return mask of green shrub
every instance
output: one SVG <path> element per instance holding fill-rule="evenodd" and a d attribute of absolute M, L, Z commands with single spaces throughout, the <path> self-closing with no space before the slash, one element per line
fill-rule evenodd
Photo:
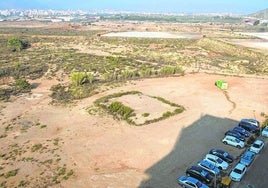
<path fill-rule="evenodd" d="M 19 91 L 24 92 L 29 92 L 31 89 L 31 85 L 26 79 L 22 78 L 23 79 L 19 79 L 15 81 L 15 84 Z"/>
<path fill-rule="evenodd" d="M 6 179 L 10 177 L 18 175 L 17 174 L 19 169 L 14 169 L 16 170 L 12 170 L 4 174 L 4 176 Z"/>
<path fill-rule="evenodd" d="M 167 118 L 173 115 L 172 114 L 170 111 L 166 111 L 168 112 L 163 113 L 162 117 L 165 118 Z"/>
<path fill-rule="evenodd" d="M 36 144 L 32 146 L 31 151 L 34 152 L 42 148 L 42 144 Z"/>
<path fill-rule="evenodd" d="M 121 102 L 115 101 L 111 103 L 108 107 L 109 110 L 112 114 L 117 115 L 117 114 L 121 116 L 124 120 L 128 119 L 132 114 L 133 116 L 133 112 L 134 110 L 129 107 L 124 105 Z"/>
<path fill-rule="evenodd" d="M 147 113 L 143 113 L 142 115 L 143 117 L 147 117 L 151 114 Z"/>
<path fill-rule="evenodd" d="M 87 72 L 73 72 L 70 77 L 72 84 L 76 85 L 74 86 L 79 86 L 86 83 L 92 83 L 94 78 L 92 74 Z"/>
<path fill-rule="evenodd" d="M 9 38 L 7 42 L 7 46 L 10 50 L 15 51 L 21 51 L 24 47 L 24 46 L 22 42 L 19 38 L 15 37 L 11 37 L 13 38 Z"/>

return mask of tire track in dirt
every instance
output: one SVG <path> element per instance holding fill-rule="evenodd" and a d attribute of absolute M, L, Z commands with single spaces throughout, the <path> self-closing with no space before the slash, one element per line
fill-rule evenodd
<path fill-rule="evenodd" d="M 229 114 L 231 114 L 236 108 L 236 103 L 230 99 L 230 97 L 227 91 L 223 91 L 223 93 L 227 100 L 228 101 L 232 104 L 232 108 L 229 110 Z"/>

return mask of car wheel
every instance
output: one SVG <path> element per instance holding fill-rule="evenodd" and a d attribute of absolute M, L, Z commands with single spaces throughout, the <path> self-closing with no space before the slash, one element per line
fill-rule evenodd
<path fill-rule="evenodd" d="M 241 146 L 239 145 L 236 146 L 238 147 L 236 148 L 241 149 Z"/>
<path fill-rule="evenodd" d="M 222 142 L 227 145 L 227 142 L 226 141 Z"/>

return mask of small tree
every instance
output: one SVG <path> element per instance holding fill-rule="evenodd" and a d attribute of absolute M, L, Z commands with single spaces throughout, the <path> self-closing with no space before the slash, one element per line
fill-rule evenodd
<path fill-rule="evenodd" d="M 21 51 L 21 50 L 26 48 L 30 46 L 29 42 L 18 38 L 19 37 L 11 37 L 13 38 L 9 38 L 7 42 L 7 46 L 10 50 L 15 51 Z"/>

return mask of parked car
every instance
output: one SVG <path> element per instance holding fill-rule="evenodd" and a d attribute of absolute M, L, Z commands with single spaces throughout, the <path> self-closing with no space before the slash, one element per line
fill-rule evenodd
<path fill-rule="evenodd" d="M 197 165 L 204 169 L 208 171 L 213 175 L 215 176 L 219 176 L 220 172 L 220 169 L 214 164 L 206 160 L 202 160 L 198 163 L 197 164 Z"/>
<path fill-rule="evenodd" d="M 241 127 L 248 131 L 248 132 L 256 134 L 259 133 L 259 129 L 257 127 L 246 121 L 240 121 L 239 126 L 240 127 Z"/>
<path fill-rule="evenodd" d="M 238 132 L 242 135 L 246 137 L 249 137 L 250 135 L 250 133 L 248 131 L 241 127 L 237 126 L 232 129 L 237 132 Z"/>
<path fill-rule="evenodd" d="M 221 170 L 226 170 L 228 167 L 229 166 L 227 162 L 224 161 L 220 158 L 212 154 L 207 154 L 204 159 L 205 160 L 209 161 L 211 163 L 216 165 L 214 166 L 216 166 Z"/>
<path fill-rule="evenodd" d="M 261 152 L 260 151 L 263 149 L 264 145 L 264 142 L 261 140 L 255 140 L 253 144 L 250 146 L 249 150 L 257 154 Z"/>
<path fill-rule="evenodd" d="M 253 161 L 255 157 L 255 153 L 251 151 L 246 151 L 242 156 L 240 160 L 240 163 L 243 164 L 248 167 L 249 165 L 250 167 L 250 165 Z"/>
<path fill-rule="evenodd" d="M 245 143 L 244 142 L 240 140 L 235 137 L 227 135 L 227 137 L 226 135 L 222 141 L 225 145 L 226 144 L 234 146 L 240 149 L 245 147 Z"/>
<path fill-rule="evenodd" d="M 182 186 L 188 188 L 209 188 L 208 186 L 202 183 L 198 180 L 195 178 L 188 176 L 181 176 L 179 177 L 178 178 L 178 183 Z"/>
<path fill-rule="evenodd" d="M 217 156 L 228 163 L 232 163 L 234 161 L 234 157 L 232 156 L 228 153 L 227 152 L 220 149 L 211 149 L 209 153 Z"/>
<path fill-rule="evenodd" d="M 234 181 L 241 181 L 242 178 L 246 172 L 247 168 L 244 164 L 238 163 L 231 172 L 230 174 L 230 178 Z"/>
<path fill-rule="evenodd" d="M 203 183 L 208 184 L 210 184 L 213 180 L 213 178 L 207 170 L 205 170 L 202 168 L 198 166 L 193 166 L 189 168 L 186 171 L 186 175 L 193 177 L 197 179 Z"/>
<path fill-rule="evenodd" d="M 259 128 L 260 126 L 260 122 L 258 120 L 251 118 L 249 119 L 241 119 L 240 123 L 241 122 L 247 122 Z"/>
<path fill-rule="evenodd" d="M 226 135 L 233 136 L 242 141 L 245 141 L 245 137 L 238 132 L 233 130 L 229 130 L 224 134 Z"/>
<path fill-rule="evenodd" d="M 265 137 L 268 137 L 268 126 L 267 126 L 262 130 L 261 135 Z"/>

